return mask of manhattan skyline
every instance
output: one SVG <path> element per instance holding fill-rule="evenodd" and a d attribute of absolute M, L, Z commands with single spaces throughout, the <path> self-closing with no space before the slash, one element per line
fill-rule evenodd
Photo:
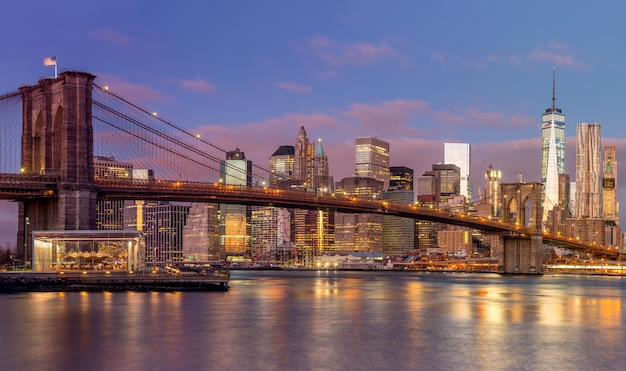
<path fill-rule="evenodd" d="M 0 18 L 0 29 L 10 36 L 4 43 L 0 93 L 14 91 L 22 84 L 34 84 L 41 77 L 52 77 L 53 69 L 42 65 L 43 57 L 57 56 L 59 70 L 83 70 L 98 75 L 96 82 L 228 150 L 241 149 L 251 161 L 266 167 L 270 156 L 280 145 L 293 145 L 302 124 L 312 141 L 321 137 L 334 181 L 354 175 L 354 138 L 375 136 L 390 143 L 390 165 L 411 167 L 417 177 L 444 159 L 444 142 L 469 143 L 472 147 L 473 188 L 485 187 L 486 162 L 503 172 L 502 182 L 515 182 L 521 172 L 525 181 L 541 181 L 541 115 L 551 104 L 553 66 L 556 70 L 556 98 L 558 107 L 567 113 L 565 170 L 575 180 L 576 123 L 593 121 L 602 124 L 602 144 L 617 146 L 618 164 L 625 139 L 620 108 L 626 97 L 624 64 L 626 52 L 614 47 L 625 29 L 620 23 L 626 7 L 617 2 L 608 6 L 574 6 L 568 2 L 509 4 L 490 2 L 432 4 L 396 3 L 392 6 L 374 2 L 348 1 L 325 4 L 274 2 L 270 5 L 251 2 L 208 4 L 196 1 L 180 5 L 167 2 L 84 2 L 63 0 L 52 3 L 40 2 L 7 4 Z M 13 216 L 0 216 L 3 226 L 18 223 Z M 0 231 L 0 239 L 12 241 L 16 234 Z M 625 189 L 617 190 L 623 205 Z M 31 26 L 21 26 L 26 18 Z M 580 27 L 595 23 L 598 27 Z"/>

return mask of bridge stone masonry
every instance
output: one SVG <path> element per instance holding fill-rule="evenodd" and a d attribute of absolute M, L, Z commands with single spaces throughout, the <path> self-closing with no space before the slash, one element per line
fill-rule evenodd
<path fill-rule="evenodd" d="M 92 94 L 94 75 L 82 72 L 63 72 L 57 78 L 40 80 L 37 85 L 21 87 L 23 113 L 22 142 L 22 173 L 56 176 L 57 180 L 57 198 L 45 198 L 25 199 L 19 204 L 18 246 L 24 245 L 28 252 L 31 248 L 31 241 L 26 239 L 25 228 L 32 230 L 92 230 L 96 228 L 95 212 L 97 192 L 94 186 L 93 149 L 93 130 L 91 120 Z"/>
<path fill-rule="evenodd" d="M 499 268 L 502 273 L 543 274 L 543 240 L 542 219 L 543 209 L 541 203 L 541 183 L 534 182 L 530 183 L 523 183 L 501 184 L 501 208 L 502 222 L 512 224 L 512 214 L 511 209 L 513 203 L 517 208 L 516 216 L 514 222 L 516 226 L 526 227 L 525 223 L 527 215 L 526 205 L 529 200 L 531 206 L 531 215 L 529 215 L 529 224 L 527 229 L 530 233 L 513 235 L 501 235 L 496 246 L 492 246 L 492 250 L 499 259 Z"/>
<path fill-rule="evenodd" d="M 92 124 L 93 94 L 95 75 L 83 72 L 70 71 L 61 73 L 57 78 L 42 79 L 36 85 L 20 87 L 19 91 L 22 101 L 21 174 L 0 174 L 0 192 L 2 198 L 19 202 L 17 243 L 25 251 L 32 251 L 32 241 L 26 236 L 33 230 L 96 230 L 96 204 L 98 199 L 144 199 L 198 202 L 239 203 L 285 207 L 333 210 L 358 213 L 371 212 L 459 225 L 493 233 L 492 254 L 498 257 L 500 273 L 527 274 L 542 274 L 543 243 L 552 237 L 544 236 L 542 229 L 541 183 L 517 183 L 501 185 L 502 221 L 484 220 L 413 205 L 396 205 L 378 201 L 314 195 L 304 192 L 276 190 L 245 186 L 235 189 L 220 184 L 187 182 L 183 180 L 146 182 L 119 179 L 111 181 L 94 179 L 94 128 Z M 17 185 L 14 179 L 21 177 L 25 185 Z M 586 249 L 582 245 L 569 242 L 571 246 Z M 32 189 L 34 183 L 40 185 L 40 189 Z M 530 210 L 525 210 L 528 202 L 531 206 Z M 513 204 L 517 211 L 512 214 Z"/>

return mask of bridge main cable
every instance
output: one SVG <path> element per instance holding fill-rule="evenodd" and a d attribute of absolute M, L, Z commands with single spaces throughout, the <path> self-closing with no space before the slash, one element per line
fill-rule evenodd
<path fill-rule="evenodd" d="M 155 119 L 164 124 L 173 128 L 195 140 L 214 148 L 225 154 L 226 150 L 212 143 L 205 140 L 182 128 L 160 117 L 150 113 L 149 111 L 106 89 L 96 84 L 93 85 L 101 91 L 118 99 L 126 104 Z M 221 159 L 207 153 L 199 150 L 183 142 L 157 130 L 153 129 L 146 125 L 100 102 L 94 101 L 98 106 L 139 126 L 157 135 L 167 139 L 184 147 L 195 153 L 211 160 L 219 162 Z M 270 170 L 253 163 L 253 167 L 258 169 L 267 174 L 269 174 Z M 269 178 L 256 175 L 257 178 L 265 181 L 269 184 Z M 234 170 L 241 172 L 241 170 L 233 167 Z M 231 167 L 227 163 L 226 167 Z"/>

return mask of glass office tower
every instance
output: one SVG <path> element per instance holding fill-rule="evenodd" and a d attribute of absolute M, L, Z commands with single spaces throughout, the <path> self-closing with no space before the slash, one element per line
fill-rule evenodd
<path fill-rule="evenodd" d="M 552 106 L 546 110 L 542 117 L 542 166 L 541 181 L 543 185 L 542 192 L 542 202 L 544 210 L 543 217 L 544 223 L 547 219 L 547 215 L 554 207 L 558 205 L 559 181 L 559 174 L 565 173 L 565 117 L 560 109 L 555 106 L 555 87 L 554 70 L 553 72 L 553 87 Z"/>

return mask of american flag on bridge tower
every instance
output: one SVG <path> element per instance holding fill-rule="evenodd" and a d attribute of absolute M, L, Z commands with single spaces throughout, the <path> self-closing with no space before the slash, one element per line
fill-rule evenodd
<path fill-rule="evenodd" d="M 54 57 L 45 57 L 43 61 L 44 66 L 54 66 L 54 78 L 58 77 L 57 62 L 56 56 L 52 56 Z"/>
<path fill-rule="evenodd" d="M 57 64 L 56 57 L 45 57 L 43 61 L 44 66 L 56 66 Z"/>

